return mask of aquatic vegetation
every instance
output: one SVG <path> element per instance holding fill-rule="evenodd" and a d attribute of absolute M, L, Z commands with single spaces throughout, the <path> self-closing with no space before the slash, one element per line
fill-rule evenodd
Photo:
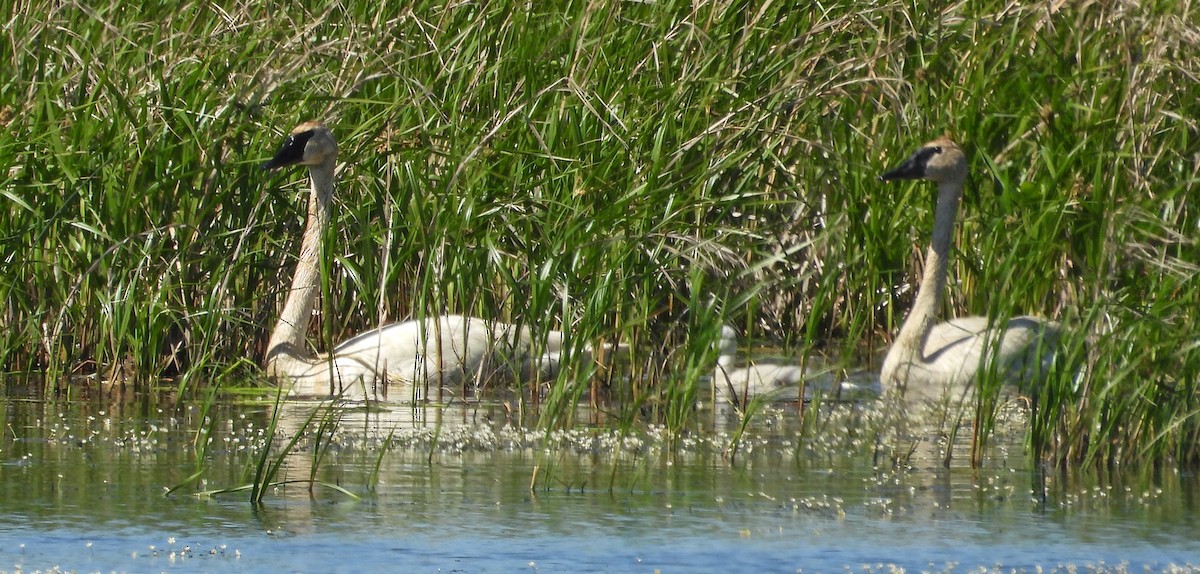
<path fill-rule="evenodd" d="M 251 358 L 261 357 L 284 295 L 304 206 L 302 177 L 267 186 L 257 166 L 285 128 L 316 116 L 337 128 L 346 165 L 331 227 L 319 315 L 342 320 L 315 323 L 314 350 L 327 350 L 348 335 L 399 319 L 455 312 L 576 335 L 558 377 L 516 388 L 509 417 L 551 433 L 590 417 L 628 429 L 661 424 L 678 433 L 695 419 L 699 377 L 712 371 L 711 333 L 728 322 L 748 335 L 875 368 L 910 303 L 918 270 L 907 266 L 931 225 L 932 200 L 923 186 L 882 186 L 874 178 L 910 143 L 947 132 L 962 139 L 971 167 L 952 255 L 954 285 L 943 316 L 1038 314 L 1069 326 L 1064 363 L 1031 398 L 1030 454 L 1062 466 L 1161 463 L 1200 465 L 1200 268 L 1197 153 L 1198 15 L 1187 3 L 1156 2 L 1018 6 L 996 1 L 952 4 L 941 10 L 897 2 L 823 4 L 821 10 L 796 10 L 781 3 L 413 3 L 394 13 L 354 0 L 310 11 L 192 2 L 171 9 L 127 2 L 80 6 L 33 1 L 6 22 L 14 43 L 0 63 L 0 259 L 6 263 L 0 278 L 0 365 L 11 380 L 32 379 L 68 398 L 93 388 L 172 389 L 188 402 L 218 383 L 223 393 L 266 385 Z M 617 370 L 578 360 L 587 344 L 629 342 L 638 352 Z M 999 401 L 987 390 L 967 414 L 983 451 Z"/>

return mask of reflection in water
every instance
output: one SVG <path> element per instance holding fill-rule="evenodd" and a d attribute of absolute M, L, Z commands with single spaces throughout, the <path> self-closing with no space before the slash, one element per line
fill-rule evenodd
<path fill-rule="evenodd" d="M 1026 464 L 1018 424 L 1003 424 L 985 468 L 966 468 L 967 456 L 956 454 L 945 468 L 943 450 L 964 450 L 963 435 L 948 444 L 946 428 L 909 427 L 870 404 L 808 405 L 819 412 L 802 437 L 795 406 L 765 407 L 731 458 L 732 432 L 710 429 L 733 423 L 732 415 L 708 411 L 701 427 L 672 442 L 660 428 L 642 428 L 625 434 L 587 426 L 545 434 L 514 426 L 501 405 L 353 408 L 331 411 L 341 418 L 329 442 L 304 438 L 287 460 L 281 480 L 316 479 L 351 490 L 358 498 L 296 482 L 273 490 L 259 508 L 247 504 L 248 492 L 206 497 L 161 494 L 202 468 L 204 477 L 187 491 L 233 487 L 248 483 L 271 418 L 271 405 L 222 405 L 205 420 L 196 408 L 165 410 L 0 399 L 0 557 L 0 569 L 160 570 L 183 571 L 244 570 L 344 571 L 385 570 L 501 572 L 655 571 L 888 571 L 887 564 L 913 571 L 1051 570 L 1105 562 L 1113 572 L 1122 560 L 1130 571 L 1161 570 L 1169 564 L 1200 564 L 1200 527 L 1195 519 L 1197 477 L 1185 474 L 1040 476 Z M 280 417 L 277 446 L 299 430 L 319 403 L 286 403 Z M 201 461 L 195 441 L 209 429 Z"/>

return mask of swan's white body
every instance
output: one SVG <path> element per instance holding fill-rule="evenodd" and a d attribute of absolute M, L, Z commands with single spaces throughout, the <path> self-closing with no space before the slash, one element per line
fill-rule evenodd
<path fill-rule="evenodd" d="M 717 364 L 712 377 L 716 398 L 737 406 L 743 404 L 752 397 L 770 397 L 777 394 L 782 395 L 790 388 L 794 399 L 799 387 L 805 380 L 805 370 L 798 365 L 767 363 L 759 363 L 738 367 L 738 342 L 736 332 L 730 326 L 723 326 L 718 344 L 719 354 Z"/>
<path fill-rule="evenodd" d="M 717 400 L 723 400 L 736 406 L 743 405 L 749 398 L 760 397 L 766 399 L 797 400 L 800 385 L 804 385 L 805 398 L 809 399 L 818 394 L 829 396 L 838 391 L 845 393 L 856 393 L 869 388 L 850 381 L 839 381 L 826 372 L 812 372 L 799 365 L 774 362 L 758 362 L 738 368 L 738 341 L 736 331 L 731 327 L 723 325 L 718 345 L 719 355 L 712 379 Z"/>
<path fill-rule="evenodd" d="M 291 287 L 282 312 L 269 341 L 264 366 L 269 377 L 289 386 L 293 395 L 339 396 L 348 399 L 420 399 L 428 397 L 430 388 L 462 389 L 494 383 L 554 378 L 559 367 L 564 340 L 563 333 L 549 330 L 543 339 L 535 340 L 528 328 L 456 315 L 440 316 L 388 325 L 359 335 L 340 344 L 327 354 L 317 354 L 307 348 L 306 336 L 320 288 L 321 237 L 330 219 L 337 145 L 329 129 L 319 123 L 307 122 L 294 129 L 274 158 L 263 165 L 264 170 L 302 164 L 309 168 L 312 187 L 306 228 Z"/>
<path fill-rule="evenodd" d="M 1016 384 L 1030 382 L 1043 375 L 1053 359 L 1055 345 L 1059 335 L 1059 325 L 1035 317 L 1023 316 L 1012 318 L 1002 325 L 991 324 L 986 317 L 961 317 L 935 325 L 946 281 L 948 259 L 958 206 L 967 172 L 966 158 L 958 145 L 948 139 L 943 138 L 923 145 L 898 167 L 880 176 L 882 180 L 922 179 L 938 183 L 938 194 L 933 236 L 926 258 L 924 273 L 912 308 L 884 360 L 880 377 L 884 388 L 896 388 L 905 393 L 922 397 L 939 397 L 946 393 L 965 393 L 971 389 L 981 371 L 992 371 L 1005 382 Z"/>
<path fill-rule="evenodd" d="M 361 334 L 337 346 L 327 355 L 290 352 L 290 347 L 274 346 L 275 353 L 268 355 L 267 373 L 278 379 L 290 381 L 292 394 L 303 396 L 337 395 L 347 399 L 418 400 L 429 398 L 430 389 L 440 388 L 453 392 L 489 384 L 506 384 L 516 381 L 551 380 L 558 374 L 559 351 L 536 352 L 529 329 L 457 315 L 447 315 L 393 324 Z"/>

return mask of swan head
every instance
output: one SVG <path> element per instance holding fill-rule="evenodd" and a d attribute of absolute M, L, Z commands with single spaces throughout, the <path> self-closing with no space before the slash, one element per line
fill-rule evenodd
<path fill-rule="evenodd" d="M 901 180 L 925 180 L 938 183 L 959 182 L 966 178 L 967 168 L 966 157 L 959 145 L 947 138 L 943 137 L 924 144 L 896 167 L 880 175 L 879 179 L 884 181 Z"/>
<path fill-rule="evenodd" d="M 295 165 L 315 166 L 326 165 L 332 166 L 336 159 L 337 151 L 337 145 L 330 129 L 318 122 L 310 121 L 301 124 L 291 131 L 280 147 L 273 158 L 262 164 L 262 170 L 272 170 Z"/>

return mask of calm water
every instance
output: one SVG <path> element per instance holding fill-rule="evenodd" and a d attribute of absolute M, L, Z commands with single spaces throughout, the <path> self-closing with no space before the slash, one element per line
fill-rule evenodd
<path fill-rule="evenodd" d="M 303 483 L 271 490 L 260 508 L 247 503 L 249 492 L 194 497 L 193 492 L 247 485 L 271 407 L 223 405 L 206 424 L 196 408 L 164 413 L 151 405 L 62 404 L 0 398 L 0 571 L 74 570 L 78 571 L 513 572 L 886 572 L 894 565 L 909 571 L 1052 570 L 1162 571 L 1173 565 L 1200 565 L 1200 526 L 1195 475 L 1052 477 L 1044 487 L 1026 465 L 1017 437 L 1000 437 L 987 469 L 941 468 L 922 443 L 911 467 L 876 461 L 879 439 L 866 436 L 870 418 L 861 406 L 844 406 L 811 441 L 797 442 L 796 413 L 785 408 L 762 417 L 733 459 L 721 455 L 729 439 L 725 432 L 694 433 L 671 449 L 652 428 L 622 438 L 601 430 L 583 429 L 553 436 L 554 449 L 543 448 L 542 437 L 514 429 L 500 408 L 349 410 L 318 466 L 318 479 L 345 487 L 359 499 L 319 485 L 311 496 Z M 163 493 L 197 471 L 195 440 L 197 428 L 212 428 L 203 478 L 169 497 Z M 316 451 L 307 439 L 289 459 L 284 479 L 307 479 Z M 314 405 L 288 405 L 280 433 L 291 435 Z M 713 414 L 705 424 L 724 429 L 729 419 Z M 389 434 L 394 446 L 379 457 Z M 529 489 L 536 468 L 539 488 Z"/>

